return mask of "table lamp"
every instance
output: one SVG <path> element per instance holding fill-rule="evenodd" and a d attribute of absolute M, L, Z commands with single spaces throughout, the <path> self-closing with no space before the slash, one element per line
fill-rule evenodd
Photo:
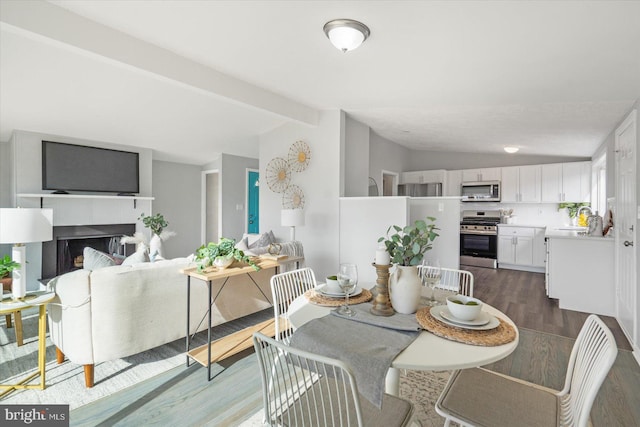
<path fill-rule="evenodd" d="M 281 212 L 281 225 L 291 227 L 290 232 L 290 240 L 295 241 L 295 226 L 301 226 L 305 224 L 304 213 L 303 209 L 283 209 Z"/>
<path fill-rule="evenodd" d="M 14 244 L 12 251 L 12 260 L 20 264 L 20 267 L 13 272 L 12 289 L 12 294 L 14 299 L 20 299 L 25 297 L 27 288 L 26 265 L 26 249 L 25 244 L 28 243 L 48 241 L 53 239 L 53 209 L 21 208 L 0 208 L 0 243 L 5 243 Z"/>

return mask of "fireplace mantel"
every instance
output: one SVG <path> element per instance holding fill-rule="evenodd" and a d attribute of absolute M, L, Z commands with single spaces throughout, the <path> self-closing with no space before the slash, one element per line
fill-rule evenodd
<path fill-rule="evenodd" d="M 82 199 L 112 199 L 125 200 L 129 199 L 134 201 L 134 210 L 136 207 L 136 200 L 143 200 L 152 201 L 156 198 L 145 196 L 129 196 L 107 195 L 97 195 L 75 194 L 64 194 L 42 193 L 20 193 L 16 195 L 20 198 L 40 198 L 40 207 L 43 208 L 43 199 L 46 198 L 73 199 L 71 198 Z"/>

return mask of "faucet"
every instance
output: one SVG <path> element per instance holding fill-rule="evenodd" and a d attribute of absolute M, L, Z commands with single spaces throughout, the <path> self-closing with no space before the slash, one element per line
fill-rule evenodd
<path fill-rule="evenodd" d="M 582 206 L 577 210 L 576 217 L 578 217 L 579 219 L 582 210 L 584 209 L 588 209 L 591 216 L 593 213 L 593 211 L 591 207 L 587 206 Z"/>

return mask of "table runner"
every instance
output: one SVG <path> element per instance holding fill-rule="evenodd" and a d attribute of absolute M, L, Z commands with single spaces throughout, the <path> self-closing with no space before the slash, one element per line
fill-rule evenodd
<path fill-rule="evenodd" d="M 391 316 L 381 316 L 370 314 L 371 305 L 367 304 L 359 304 L 361 305 L 351 306 L 350 309 L 356 312 L 356 316 L 350 317 L 340 314 L 338 310 L 332 310 L 330 314 L 350 320 L 400 331 L 419 331 L 422 329 L 416 318 L 415 314 L 401 314 L 396 312 Z"/>
<path fill-rule="evenodd" d="M 387 371 L 395 357 L 418 337 L 419 333 L 417 330 L 413 332 L 401 331 L 350 320 L 332 315 L 328 315 L 323 317 L 309 321 L 296 330 L 291 339 L 290 346 L 306 351 L 340 360 L 349 365 L 355 376 L 360 394 L 380 409 L 385 385 L 385 378 Z"/>

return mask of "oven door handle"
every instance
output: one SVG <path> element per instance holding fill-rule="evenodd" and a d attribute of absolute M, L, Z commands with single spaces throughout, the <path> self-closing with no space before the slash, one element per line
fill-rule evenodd
<path fill-rule="evenodd" d="M 486 235 L 490 236 L 494 235 L 497 236 L 497 232 L 493 231 L 476 231 L 466 230 L 462 231 L 461 229 L 460 234 L 465 235 L 463 234 L 474 235 Z"/>

